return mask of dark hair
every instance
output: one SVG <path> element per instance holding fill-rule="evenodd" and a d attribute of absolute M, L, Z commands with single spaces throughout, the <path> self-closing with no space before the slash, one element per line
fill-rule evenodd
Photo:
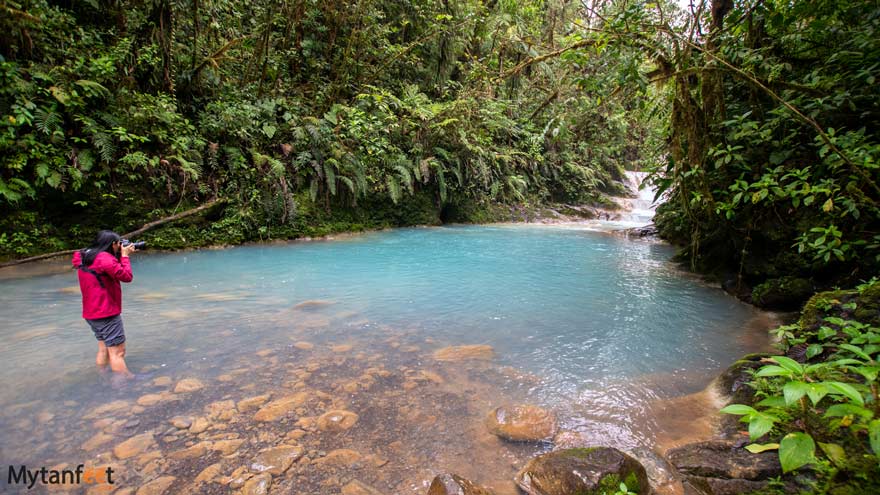
<path fill-rule="evenodd" d="M 81 252 L 82 266 L 88 267 L 92 264 L 100 252 L 107 252 L 112 255 L 116 256 L 112 248 L 112 244 L 121 240 L 121 236 L 110 230 L 103 230 L 98 232 L 92 245 L 91 246 L 80 251 Z"/>

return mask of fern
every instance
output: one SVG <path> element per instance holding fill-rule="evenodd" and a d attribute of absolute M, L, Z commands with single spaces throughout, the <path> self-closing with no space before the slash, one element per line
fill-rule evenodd
<path fill-rule="evenodd" d="M 350 178 L 343 176 L 338 176 L 339 181 L 346 185 L 346 186 L 353 196 L 357 197 L 357 188 L 355 183 Z"/>
<path fill-rule="evenodd" d="M 111 135 L 101 131 L 95 131 L 92 135 L 92 142 L 99 154 L 103 162 L 110 163 L 115 155 L 116 151 L 116 146 Z"/>
<path fill-rule="evenodd" d="M 318 193 L 319 187 L 318 179 L 314 177 L 311 181 L 310 186 L 310 190 L 309 190 L 311 202 L 313 203 L 316 201 Z"/>
<path fill-rule="evenodd" d="M 326 162 L 324 164 L 324 171 L 326 179 L 326 183 L 331 194 L 335 196 L 336 192 L 336 175 L 334 167 L 330 161 L 335 162 L 335 160 L 331 158 Z"/>
<path fill-rule="evenodd" d="M 47 110 L 39 107 L 34 113 L 34 122 L 37 129 L 47 135 L 51 135 L 62 131 L 61 125 L 63 122 L 61 116 L 52 109 Z"/>
<path fill-rule="evenodd" d="M 414 185 L 412 176 L 409 169 L 405 165 L 399 164 L 394 167 L 394 169 L 400 177 L 403 186 L 411 195 L 414 191 Z"/>
<path fill-rule="evenodd" d="M 387 181 L 386 180 L 389 195 L 393 203 L 396 205 L 401 197 L 401 187 L 398 181 L 392 176 L 388 176 Z"/>

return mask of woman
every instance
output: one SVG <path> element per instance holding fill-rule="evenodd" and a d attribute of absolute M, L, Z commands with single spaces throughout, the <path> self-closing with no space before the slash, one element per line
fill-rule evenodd
<path fill-rule="evenodd" d="M 133 278 L 129 256 L 135 250 L 134 243 L 122 247 L 121 237 L 112 231 L 102 230 L 97 234 L 93 245 L 74 254 L 72 264 L 77 269 L 82 298 L 83 310 L 82 315 L 93 331 L 98 342 L 98 350 L 95 362 L 102 371 L 109 364 L 111 370 L 128 377 L 132 376 L 128 369 L 124 360 L 125 350 L 125 335 L 121 316 L 122 304 L 122 295 L 120 282 L 130 283 Z"/>

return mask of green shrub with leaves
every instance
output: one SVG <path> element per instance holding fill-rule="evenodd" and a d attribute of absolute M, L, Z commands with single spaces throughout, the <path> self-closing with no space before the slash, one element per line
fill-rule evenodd
<path fill-rule="evenodd" d="M 837 298 L 842 294 L 824 293 L 812 298 L 810 318 L 795 324 L 780 327 L 774 332 L 789 355 L 799 357 L 801 362 L 785 355 L 769 357 L 767 364 L 756 370 L 752 384 L 759 400 L 752 406 L 732 403 L 720 412 L 741 416 L 741 421 L 748 424 L 749 439 L 754 442 L 746 447 L 751 453 L 776 450 L 785 473 L 809 467 L 818 474 L 817 491 L 822 492 L 840 484 L 847 484 L 877 488 L 880 474 L 880 363 L 880 327 L 850 318 L 862 306 L 875 307 L 879 282 L 865 284 L 847 295 L 846 301 Z"/>

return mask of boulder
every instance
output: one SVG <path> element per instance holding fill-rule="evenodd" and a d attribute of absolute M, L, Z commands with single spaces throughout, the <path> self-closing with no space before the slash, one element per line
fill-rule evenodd
<path fill-rule="evenodd" d="M 756 286 L 752 291 L 751 302 L 757 306 L 765 309 L 788 310 L 798 310 L 815 291 L 812 282 L 807 279 L 788 276 L 768 280 Z"/>
<path fill-rule="evenodd" d="M 538 441 L 547 440 L 553 437 L 557 429 L 556 417 L 553 413 L 542 408 L 532 405 L 518 405 L 510 407 L 502 406 L 490 411 L 486 419 L 486 424 L 490 432 L 497 436 L 510 441 Z"/>
<path fill-rule="evenodd" d="M 515 478 L 517 485 L 529 495 L 598 495 L 617 492 L 621 482 L 626 483 L 628 490 L 639 493 L 649 493 L 650 488 L 646 472 L 640 463 L 628 455 L 616 449 L 607 447 L 593 447 L 562 450 L 541 455 L 531 459 Z"/>
<path fill-rule="evenodd" d="M 434 478 L 429 488 L 427 495 L 492 495 L 491 491 L 455 474 L 441 474 Z"/>
<path fill-rule="evenodd" d="M 781 475 L 782 471 L 777 451 L 770 451 L 754 454 L 742 448 L 738 448 L 735 443 L 723 441 L 704 441 L 685 445 L 668 451 L 667 456 L 670 462 L 684 475 L 708 478 L 739 479 L 754 481 L 764 480 Z"/>

